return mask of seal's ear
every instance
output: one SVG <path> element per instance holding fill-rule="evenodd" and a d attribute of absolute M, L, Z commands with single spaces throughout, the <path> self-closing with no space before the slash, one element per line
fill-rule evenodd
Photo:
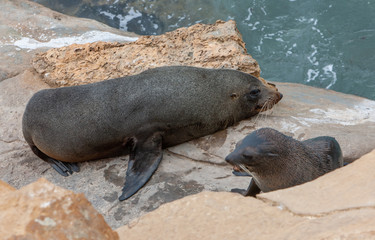
<path fill-rule="evenodd" d="M 230 95 L 231 99 L 236 99 L 240 96 L 236 93 L 233 93 Z"/>
<path fill-rule="evenodd" d="M 152 175 L 156 170 L 162 158 L 162 138 L 161 133 L 158 132 L 144 140 L 139 140 L 133 148 L 130 153 L 129 161 L 126 176 L 125 184 L 122 190 L 122 194 L 119 198 L 120 201 L 126 200 L 134 194 L 149 180 Z"/>

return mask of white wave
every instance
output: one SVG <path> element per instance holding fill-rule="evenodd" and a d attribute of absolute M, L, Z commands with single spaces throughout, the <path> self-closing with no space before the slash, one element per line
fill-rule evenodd
<path fill-rule="evenodd" d="M 301 118 L 293 117 L 299 120 L 303 120 L 312 123 L 320 124 L 327 123 L 334 123 L 344 125 L 355 125 L 367 122 L 375 122 L 375 101 L 368 100 L 366 99 L 351 108 L 341 109 L 312 109 L 309 111 L 317 115 L 313 118 Z"/>
<path fill-rule="evenodd" d="M 106 11 L 101 11 L 98 13 L 106 16 L 112 20 L 116 17 L 116 15 Z"/>
<path fill-rule="evenodd" d="M 129 11 L 128 13 L 129 14 L 125 16 L 118 14 L 117 17 L 119 20 L 119 27 L 121 30 L 128 31 L 128 27 L 127 26 L 128 22 L 135 18 L 142 16 L 142 13 L 137 10 L 134 10 L 133 6 Z"/>
<path fill-rule="evenodd" d="M 311 45 L 311 47 L 313 50 L 314 51 L 310 54 L 311 55 L 307 57 L 309 61 L 309 62 L 315 66 L 319 65 L 319 63 L 316 59 L 315 55 L 318 53 L 317 48 L 315 45 Z"/>
<path fill-rule="evenodd" d="M 307 82 L 314 81 L 316 78 L 317 77 L 319 76 L 320 71 L 318 70 L 309 69 L 307 73 L 308 77 L 309 78 L 305 81 Z"/>
<path fill-rule="evenodd" d="M 139 38 L 135 37 L 131 37 L 123 36 L 115 34 L 109 32 L 97 31 L 89 31 L 79 36 L 65 37 L 52 39 L 47 42 L 41 42 L 32 38 L 27 37 L 23 37 L 13 43 L 13 45 L 23 49 L 30 49 L 30 50 L 44 47 L 51 48 L 57 48 L 66 46 L 70 45 L 74 43 L 79 44 L 90 43 L 99 41 L 116 42 L 130 42 L 135 41 Z"/>
<path fill-rule="evenodd" d="M 330 84 L 325 88 L 328 89 L 333 86 L 336 82 L 337 80 L 337 76 L 335 71 L 333 71 L 333 64 L 330 64 L 324 67 L 323 68 L 324 74 L 330 76 L 332 80 Z"/>
<path fill-rule="evenodd" d="M 250 21 L 252 15 L 251 8 L 248 8 L 249 15 L 246 17 L 245 21 Z"/>

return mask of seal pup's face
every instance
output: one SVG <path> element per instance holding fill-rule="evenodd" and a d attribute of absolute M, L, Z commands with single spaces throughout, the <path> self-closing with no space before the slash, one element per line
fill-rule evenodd
<path fill-rule="evenodd" d="M 252 173 L 258 173 L 269 168 L 273 161 L 275 161 L 280 156 L 279 149 L 276 144 L 275 144 L 264 136 L 264 132 L 274 131 L 273 129 L 263 128 L 252 133 L 236 144 L 236 147 L 234 151 L 228 155 L 225 159 L 228 163 L 234 166 L 235 170 L 242 170 L 252 175 Z M 274 132 L 271 134 L 275 134 Z"/>

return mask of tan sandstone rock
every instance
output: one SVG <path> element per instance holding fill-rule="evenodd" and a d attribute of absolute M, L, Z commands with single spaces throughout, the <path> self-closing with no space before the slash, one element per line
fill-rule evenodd
<path fill-rule="evenodd" d="M 1 194 L 0 203 L 0 233 L 1 239 L 36 239 L 40 240 L 47 239 L 114 239 L 118 239 L 118 235 L 107 224 L 104 219 L 90 204 L 83 194 L 76 194 L 68 190 L 63 189 L 52 184 L 45 179 L 41 179 L 16 191 L 2 182 L 0 182 L 0 190 Z"/>
<path fill-rule="evenodd" d="M 210 239 L 261 239 L 275 239 L 275 232 L 279 232 L 286 228 L 289 228 L 299 223 L 299 217 L 294 216 L 289 213 L 270 206 L 254 198 L 246 198 L 238 194 L 221 192 L 222 193 L 208 192 L 203 192 L 198 194 L 186 197 L 163 205 L 156 210 L 118 229 L 117 231 L 121 239 Z"/>
<path fill-rule="evenodd" d="M 16 190 L 15 188 L 4 182 L 0 180 L 0 198 L 1 198 L 7 194 Z"/>
<path fill-rule="evenodd" d="M 163 205 L 156 210 L 118 229 L 120 239 L 237 239 L 352 239 L 375 239 L 375 198 L 374 189 L 375 176 L 373 172 L 375 160 L 375 150 L 349 166 L 330 173 L 312 182 L 300 186 L 261 195 L 261 199 L 268 199 L 264 201 L 248 197 L 243 197 L 238 194 L 230 193 L 224 193 L 204 192 L 194 195 Z"/>
<path fill-rule="evenodd" d="M 37 72 L 43 75 L 46 82 L 52 86 L 64 86 L 77 85 L 130 75 L 137 74 L 148 69 L 163 66 L 184 65 L 213 68 L 230 68 L 249 73 L 257 77 L 260 77 L 260 69 L 258 64 L 247 52 L 243 41 L 234 21 L 231 20 L 227 22 L 219 21 L 212 25 L 197 24 L 187 28 L 180 28 L 174 31 L 158 36 L 142 36 L 136 42 L 122 44 L 116 43 L 99 42 L 87 44 L 74 44 L 63 48 L 53 49 L 38 55 L 33 59 L 33 65 Z"/>

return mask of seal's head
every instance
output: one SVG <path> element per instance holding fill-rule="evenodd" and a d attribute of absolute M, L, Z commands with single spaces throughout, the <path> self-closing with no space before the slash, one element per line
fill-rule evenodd
<path fill-rule="evenodd" d="M 242 109 L 247 109 L 247 115 L 244 117 L 247 118 L 253 116 L 261 112 L 266 111 L 270 109 L 281 100 L 283 96 L 273 84 L 263 82 L 259 79 L 253 76 L 246 74 L 245 76 L 248 84 L 243 84 L 241 87 L 235 86 L 228 87 L 230 88 L 233 87 L 233 92 L 230 92 L 230 96 L 233 102 L 237 100 Z M 247 87 L 242 87 L 245 85 Z"/>
<path fill-rule="evenodd" d="M 298 185 L 312 180 L 326 173 L 342 166 L 342 153 L 339 144 L 333 137 L 326 136 L 322 136 L 303 141 L 299 141 L 283 134 L 274 129 L 268 128 L 263 128 L 255 131 L 247 136 L 237 144 L 235 150 L 227 156 L 225 160 L 232 165 L 236 171 L 242 170 L 246 172 L 254 178 L 250 181 L 254 180 L 256 185 L 261 191 L 266 192 Z M 254 189 L 253 184 L 250 184 L 251 188 L 244 195 L 254 196 Z"/>
<path fill-rule="evenodd" d="M 276 161 L 283 153 L 280 152 L 280 144 L 275 142 L 286 136 L 273 129 L 267 128 L 263 128 L 253 132 L 237 143 L 235 150 L 227 156 L 225 160 L 232 165 L 238 170 L 240 169 L 244 171 L 253 173 L 262 170 L 268 169 L 273 166 L 272 162 Z M 272 135 L 272 138 L 268 137 Z"/>

